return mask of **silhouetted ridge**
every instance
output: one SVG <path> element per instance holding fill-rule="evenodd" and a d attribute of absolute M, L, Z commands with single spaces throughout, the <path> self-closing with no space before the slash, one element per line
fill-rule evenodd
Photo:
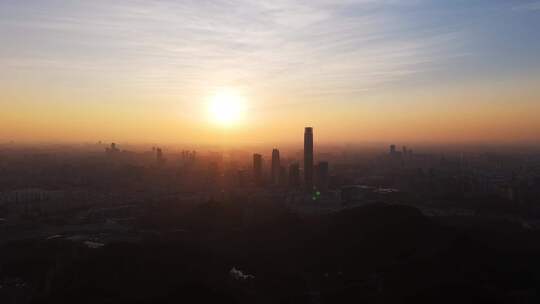
<path fill-rule="evenodd" d="M 355 208 L 342 210 L 331 217 L 330 232 L 336 234 L 333 237 L 357 235 L 352 240 L 368 236 L 372 238 L 385 237 L 388 244 L 394 241 L 400 242 L 404 240 L 417 241 L 428 236 L 433 233 L 433 230 L 439 227 L 427 218 L 417 209 L 413 207 L 398 205 L 388 205 L 380 203 Z"/>
<path fill-rule="evenodd" d="M 390 205 L 382 203 L 374 203 L 363 206 L 348 209 L 344 209 L 336 213 L 333 217 L 336 224 L 360 225 L 369 227 L 370 226 L 374 227 L 383 225 L 401 223 L 415 220 L 426 219 L 417 208 L 401 205 Z"/>

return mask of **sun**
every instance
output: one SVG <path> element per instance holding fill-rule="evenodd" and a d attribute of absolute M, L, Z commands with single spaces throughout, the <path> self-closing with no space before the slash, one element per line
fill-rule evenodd
<path fill-rule="evenodd" d="M 211 116 L 211 120 L 216 123 L 221 125 L 228 126 L 232 125 L 239 122 L 242 118 L 245 111 L 245 99 L 242 95 L 237 92 L 233 90 L 228 89 L 217 92 L 211 99 L 209 106 L 209 111 Z"/>

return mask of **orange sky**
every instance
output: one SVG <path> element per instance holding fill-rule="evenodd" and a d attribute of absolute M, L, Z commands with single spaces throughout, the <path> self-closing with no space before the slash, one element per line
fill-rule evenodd
<path fill-rule="evenodd" d="M 531 86 L 521 89 L 504 89 L 488 91 L 484 88 L 440 89 L 432 91 L 397 91 L 382 95 L 365 94 L 358 97 L 358 101 L 336 102 L 329 100 L 319 100 L 265 107 L 264 103 L 272 105 L 272 101 L 262 96 L 252 96 L 246 93 L 248 107 L 241 120 L 230 126 L 225 126 L 213 123 L 206 96 L 186 107 L 184 102 L 174 103 L 174 98 L 163 96 L 154 100 L 151 96 L 142 96 L 127 100 L 117 97 L 104 101 L 92 102 L 93 96 L 71 96 L 53 92 L 6 92 L 9 103 L 4 106 L 1 114 L 2 124 L 0 136 L 3 140 L 51 142 L 92 142 L 96 141 L 186 143 L 209 144 L 215 143 L 224 144 L 259 143 L 278 144 L 282 142 L 291 143 L 300 140 L 303 127 L 309 125 L 315 127 L 317 140 L 322 143 L 403 141 L 410 142 L 463 142 L 474 141 L 513 142 L 536 141 L 540 130 L 538 89 Z"/>

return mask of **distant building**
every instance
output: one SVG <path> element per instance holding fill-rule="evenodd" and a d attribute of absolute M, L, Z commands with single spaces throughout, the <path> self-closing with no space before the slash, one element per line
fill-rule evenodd
<path fill-rule="evenodd" d="M 156 160 L 158 164 L 160 164 L 164 162 L 164 160 L 163 153 L 161 148 L 156 148 Z"/>
<path fill-rule="evenodd" d="M 279 171 L 279 185 L 282 186 L 286 186 L 287 176 L 287 171 L 285 166 L 280 166 Z"/>
<path fill-rule="evenodd" d="M 280 182 L 280 166 L 281 168 L 280 161 L 280 157 L 279 150 L 277 149 L 273 149 L 272 154 L 271 172 L 272 184 L 277 186 Z"/>
<path fill-rule="evenodd" d="M 254 154 L 253 157 L 253 174 L 254 180 L 256 185 L 262 185 L 262 162 L 263 162 L 261 154 Z"/>
<path fill-rule="evenodd" d="M 361 203 L 384 202 L 391 201 L 402 198 L 402 194 L 399 190 L 391 188 L 380 188 L 364 185 L 352 185 L 350 186 L 345 186 L 341 187 L 341 200 L 343 204 L 356 203 Z"/>
<path fill-rule="evenodd" d="M 319 163 L 317 167 L 318 171 L 317 176 L 317 186 L 321 191 L 325 191 L 328 189 L 329 177 L 329 166 L 328 162 L 324 161 Z"/>
<path fill-rule="evenodd" d="M 196 153 L 196 151 L 183 150 L 181 153 L 182 157 L 182 161 L 185 163 L 191 162 L 195 161 Z"/>
<path fill-rule="evenodd" d="M 289 178 L 288 183 L 290 187 L 295 188 L 301 187 L 300 186 L 300 167 L 298 163 L 294 163 L 289 166 Z"/>
<path fill-rule="evenodd" d="M 213 189 L 218 186 L 219 172 L 220 174 L 218 162 L 212 161 L 208 164 L 207 175 L 206 177 L 207 181 L 207 186 L 211 189 Z"/>
<path fill-rule="evenodd" d="M 246 175 L 245 170 L 238 170 L 237 173 L 237 185 L 240 187 L 244 187 L 246 184 Z"/>
<path fill-rule="evenodd" d="M 402 156 L 406 156 L 405 155 L 402 151 L 398 151 L 396 148 L 396 145 L 392 144 L 393 145 L 390 145 L 389 155 L 394 159 L 401 159 Z M 403 147 L 403 150 L 406 150 L 406 147 Z"/>
<path fill-rule="evenodd" d="M 115 144 L 114 142 L 109 145 L 111 146 L 106 148 L 106 153 L 109 154 L 113 154 L 120 151 L 119 150 L 117 147 L 116 142 Z"/>
<path fill-rule="evenodd" d="M 306 127 L 304 135 L 304 180 L 305 188 L 308 192 L 313 190 L 313 179 L 314 159 L 313 154 L 314 156 L 313 149 L 313 127 Z"/>
<path fill-rule="evenodd" d="M 396 146 L 393 144 L 391 145 L 390 146 L 389 154 L 393 156 L 394 155 L 396 154 Z"/>

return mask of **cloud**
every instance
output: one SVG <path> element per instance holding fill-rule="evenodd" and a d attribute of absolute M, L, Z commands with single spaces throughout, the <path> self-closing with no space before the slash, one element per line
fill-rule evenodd
<path fill-rule="evenodd" d="M 452 29 L 432 30 L 415 26 L 409 10 L 420 2 L 353 0 L 338 2 L 326 0 L 282 1 L 233 0 L 223 1 L 144 1 L 114 2 L 98 0 L 72 2 L 68 5 L 47 4 L 19 5 L 13 2 L 5 7 L 0 36 L 10 44 L 0 49 L 3 65 L 26 71 L 49 71 L 71 79 L 73 74 L 81 74 L 131 89 L 198 95 L 216 86 L 232 86 L 245 87 L 255 91 L 284 91 L 290 96 L 337 96 L 365 91 L 430 69 L 432 62 L 444 60 L 452 50 L 441 46 L 455 45 L 458 38 Z"/>

